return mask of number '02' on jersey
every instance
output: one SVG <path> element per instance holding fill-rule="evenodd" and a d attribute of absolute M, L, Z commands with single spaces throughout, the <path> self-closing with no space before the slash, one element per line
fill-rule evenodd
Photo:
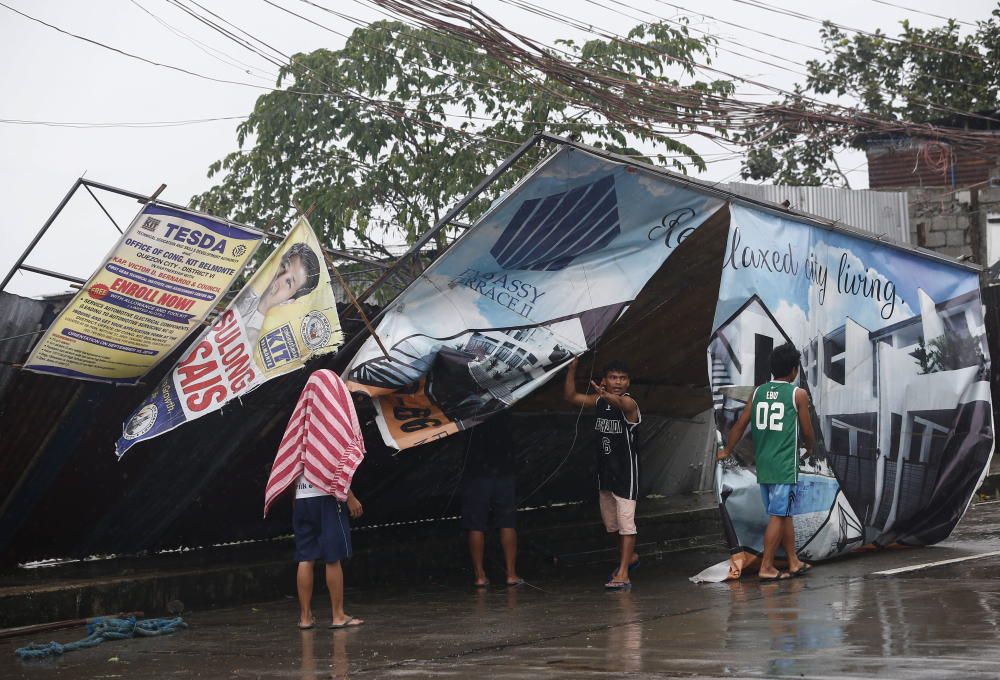
<path fill-rule="evenodd" d="M 758 484 L 793 484 L 797 482 L 798 466 L 798 416 L 794 398 L 796 387 L 785 381 L 770 381 L 757 387 L 749 405 L 751 429 L 755 452 Z"/>

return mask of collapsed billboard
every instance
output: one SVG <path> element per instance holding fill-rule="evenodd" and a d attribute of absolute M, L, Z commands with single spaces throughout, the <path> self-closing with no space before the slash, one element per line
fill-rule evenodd
<path fill-rule="evenodd" d="M 596 346 L 605 330 L 618 319 L 646 283 L 680 244 L 725 203 L 721 200 L 688 189 L 631 164 L 606 160 L 578 149 L 564 147 L 541 164 L 497 203 L 388 307 L 376 330 L 389 356 L 369 338 L 344 373 L 350 389 L 372 395 L 379 413 L 378 423 L 386 444 L 400 450 L 468 429 L 494 412 L 508 407 L 549 380 L 570 359 Z"/>
<path fill-rule="evenodd" d="M 50 326 L 25 363 L 24 369 L 67 377 L 120 384 L 134 384 L 182 342 L 204 319 L 220 300 L 261 242 L 262 233 L 209 216 L 149 203 L 139 213 L 101 265 Z"/>
<path fill-rule="evenodd" d="M 598 348 L 601 336 L 636 299 L 646 282 L 662 267 L 684 267 L 673 255 L 678 245 L 716 214 L 729 220 L 716 301 L 707 290 L 699 291 L 715 309 L 706 366 L 720 445 L 758 384 L 769 380 L 769 352 L 787 341 L 802 350 L 801 386 L 809 392 L 817 449 L 800 463 L 800 483 L 794 511 L 799 554 L 814 561 L 868 545 L 929 544 L 945 539 L 957 524 L 987 470 L 994 445 L 988 376 L 990 365 L 976 270 L 943 259 L 889 244 L 659 171 L 562 141 L 563 146 L 500 201 L 388 308 L 377 330 L 387 354 L 370 338 L 345 370 L 349 387 L 374 397 L 385 443 L 401 450 L 469 428 L 541 386 L 574 355 Z M 767 519 L 757 485 L 752 445 L 749 436 L 716 471 L 715 488 L 735 564 L 750 564 L 761 552 Z M 656 319 L 662 327 L 684 319 Z M 643 454 L 671 456 L 668 450 Z"/>
<path fill-rule="evenodd" d="M 135 444 L 160 435 L 196 418 L 212 413 L 275 377 L 302 368 L 309 359 L 335 351 L 342 342 L 342 334 L 333 291 L 322 248 L 310 224 L 302 217 L 213 324 L 204 330 L 146 400 L 126 420 L 115 449 L 119 459 Z"/>
<path fill-rule="evenodd" d="M 717 426 L 723 442 L 756 386 L 769 379 L 769 354 L 774 347 L 790 341 L 803 353 L 799 383 L 809 394 L 817 446 L 810 458 L 800 461 L 799 488 L 793 509 L 798 552 L 803 559 L 816 560 L 834 556 L 868 544 L 930 544 L 944 539 L 958 523 L 988 467 L 993 444 L 988 352 L 976 271 L 891 246 L 734 203 L 708 360 Z M 737 569 L 761 553 L 767 518 L 756 483 L 752 442 L 747 436 L 733 456 L 717 466 L 716 491 Z"/>

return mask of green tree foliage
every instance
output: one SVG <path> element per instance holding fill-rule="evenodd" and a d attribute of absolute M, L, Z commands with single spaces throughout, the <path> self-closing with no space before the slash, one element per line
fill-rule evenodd
<path fill-rule="evenodd" d="M 1000 110 L 1000 4 L 988 20 L 977 22 L 975 30 L 963 32 L 955 20 L 931 30 L 916 28 L 903 20 L 899 35 L 894 38 L 877 31 L 873 34 L 849 34 L 826 22 L 820 33 L 827 57 L 807 62 L 808 81 L 795 87 L 794 93 L 774 105 L 795 111 L 816 106 L 808 97 L 831 101 L 831 96 L 858 109 L 858 115 L 893 121 L 928 123 L 952 117 L 954 111 L 975 113 Z M 848 148 L 863 149 L 863 140 L 851 124 L 828 124 L 819 119 L 805 123 L 798 116 L 768 122 L 738 137 L 749 147 L 742 171 L 743 177 L 786 184 L 850 186 L 846 176 L 837 163 L 836 154 Z"/>
<path fill-rule="evenodd" d="M 413 242 L 517 146 L 493 140 L 522 141 L 541 129 L 557 134 L 578 135 L 590 143 L 621 153 L 638 154 L 632 146 L 644 142 L 655 147 L 659 161 L 684 171 L 682 159 L 704 169 L 703 160 L 688 146 L 663 132 L 608 126 L 597 111 L 557 81 L 537 74 L 518 73 L 467 44 L 441 33 L 392 22 L 380 22 L 354 31 L 342 49 L 298 54 L 280 72 L 277 91 L 260 96 L 248 120 L 238 128 L 239 149 L 211 166 L 208 174 L 221 182 L 191 201 L 195 207 L 250 224 L 283 223 L 293 211 L 293 200 L 306 207 L 316 206 L 310 221 L 324 231 L 325 241 L 343 247 L 354 239 L 377 250 L 383 234 Z M 625 74 L 622 79 L 641 84 L 646 79 L 679 86 L 673 76 L 693 78 L 692 61 L 706 61 L 712 45 L 689 35 L 686 29 L 657 24 L 636 27 L 628 36 L 649 48 L 616 42 L 560 42 L 558 48 L 580 63 Z M 485 196 L 468 210 L 472 217 L 482 213 L 496 193 L 507 188 L 538 158 L 536 154 L 498 183 L 492 196 Z M 690 87 L 724 96 L 733 90 L 728 81 L 685 83 Z"/>
<path fill-rule="evenodd" d="M 919 339 L 918 347 L 912 354 L 917 361 L 922 374 L 954 370 L 980 365 L 983 357 L 979 339 L 975 337 L 955 334 L 946 334 L 933 339 L 925 345 L 923 336 Z"/>
<path fill-rule="evenodd" d="M 917 347 L 911 354 L 917 361 L 920 370 L 920 374 L 928 374 L 935 371 L 936 362 L 931 357 L 929 353 L 923 336 L 919 336 Z"/>

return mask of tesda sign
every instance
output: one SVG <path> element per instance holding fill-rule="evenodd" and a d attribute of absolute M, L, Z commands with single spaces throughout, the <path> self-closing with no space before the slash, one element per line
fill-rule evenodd
<path fill-rule="evenodd" d="M 52 324 L 27 361 L 24 369 L 68 377 L 133 385 L 196 328 L 224 294 L 262 240 L 260 232 L 208 216 L 149 203 L 143 208 L 103 263 Z"/>

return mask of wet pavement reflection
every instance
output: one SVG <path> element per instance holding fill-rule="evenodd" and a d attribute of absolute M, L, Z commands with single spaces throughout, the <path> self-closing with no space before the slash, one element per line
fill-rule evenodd
<path fill-rule="evenodd" d="M 7 678 L 368 678 L 421 677 L 474 678 L 575 678 L 608 675 L 635 677 L 816 677 L 995 678 L 1000 649 L 1000 557 L 995 556 L 885 576 L 874 575 L 876 571 L 982 554 L 1000 548 L 1000 504 L 975 507 L 951 541 L 935 548 L 867 554 L 821 565 L 808 576 L 772 584 L 753 580 L 695 586 L 686 579 L 725 554 L 706 550 L 671 553 L 658 560 L 644 558 L 632 591 L 608 593 L 602 587 L 606 564 L 538 576 L 527 586 L 477 590 L 458 584 L 430 585 L 417 591 L 387 588 L 348 593 L 348 603 L 367 623 L 350 630 L 297 630 L 295 599 L 231 609 L 188 613 L 189 630 L 170 637 L 107 644 L 40 664 L 19 662 L 12 654 L 14 646 L 51 639 L 73 640 L 73 630 L 38 639 L 26 638 L 0 643 L 0 677 Z M 322 618 L 321 593 L 317 595 L 317 615 Z"/>
<path fill-rule="evenodd" d="M 315 629 L 300 631 L 302 655 L 301 660 L 301 680 L 313 680 L 317 678 L 328 678 L 332 680 L 344 680 L 348 679 L 349 662 L 347 651 L 347 637 L 350 631 L 342 630 L 325 631 Z M 321 656 L 318 663 L 315 648 L 316 644 L 328 644 L 330 649 L 329 657 Z"/>

